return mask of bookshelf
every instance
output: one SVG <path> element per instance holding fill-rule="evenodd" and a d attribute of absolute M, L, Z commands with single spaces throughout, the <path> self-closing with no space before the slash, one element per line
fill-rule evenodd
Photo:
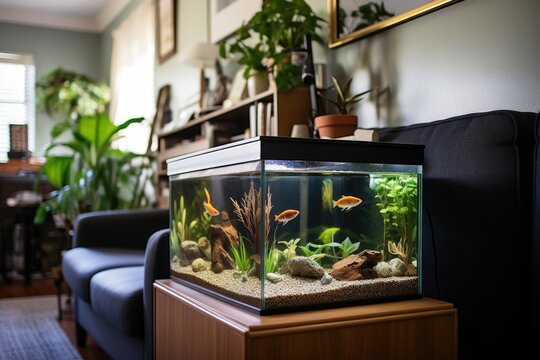
<path fill-rule="evenodd" d="M 310 100 L 308 87 L 299 87 L 288 92 L 278 92 L 274 90 L 268 90 L 255 96 L 241 101 L 228 108 L 217 110 L 189 121 L 185 125 L 165 131 L 158 132 L 158 143 L 157 160 L 158 164 L 157 179 L 157 196 L 159 208 L 168 208 L 168 178 L 166 174 L 166 160 L 181 155 L 244 139 L 251 136 L 263 135 L 276 136 L 290 136 L 293 125 L 298 124 L 308 124 L 310 116 Z"/>

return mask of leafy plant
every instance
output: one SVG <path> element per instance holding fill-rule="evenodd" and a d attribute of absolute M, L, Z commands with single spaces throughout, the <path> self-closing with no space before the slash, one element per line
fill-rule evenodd
<path fill-rule="evenodd" d="M 235 263 L 237 268 L 240 275 L 246 275 L 250 271 L 253 266 L 253 263 L 248 254 L 247 248 L 243 239 L 243 236 L 239 236 L 239 241 L 237 246 L 230 246 L 230 253 Z"/>
<path fill-rule="evenodd" d="M 381 1 L 381 5 L 375 2 L 370 2 L 359 6 L 357 10 L 352 11 L 351 16 L 360 18 L 361 20 L 354 29 L 354 31 L 361 29 L 393 16 L 396 14 L 387 11 L 384 5 L 384 1 Z"/>
<path fill-rule="evenodd" d="M 317 240 L 321 241 L 324 245 L 328 243 L 333 242 L 334 235 L 339 231 L 340 231 L 340 227 L 331 227 L 323 230 L 318 237 Z"/>
<path fill-rule="evenodd" d="M 69 131 L 73 137 L 70 141 L 53 141 L 47 148 L 45 152 L 46 161 L 42 171 L 54 187 L 58 189 L 49 199 L 41 204 L 37 212 L 35 221 L 42 224 L 48 211 L 59 215 L 69 229 L 72 225 L 73 219 L 80 213 L 89 211 L 146 207 L 151 204 L 145 194 L 145 187 L 151 181 L 153 157 L 148 155 L 122 151 L 113 147 L 113 141 L 120 137 L 120 132 L 132 124 L 141 122 L 144 118 L 133 118 L 119 125 L 114 125 L 106 114 L 100 113 L 94 116 L 83 116 L 76 122 L 69 123 L 57 135 Z M 63 154 L 52 154 L 60 149 Z"/>
<path fill-rule="evenodd" d="M 416 253 L 417 241 L 417 228 L 416 224 L 417 212 L 417 180 L 415 176 L 388 176 L 379 178 L 375 182 L 375 189 L 376 193 L 375 197 L 378 201 L 377 206 L 383 219 L 383 235 L 388 247 L 388 252 L 401 258 L 406 262 L 412 254 Z"/>
<path fill-rule="evenodd" d="M 322 258 L 323 258 L 327 255 L 322 251 L 327 247 L 325 245 L 321 245 L 317 246 L 316 244 L 309 243 L 305 245 L 307 246 L 299 246 L 299 247 L 302 251 L 306 257 L 308 257 L 317 262 L 320 263 Z M 313 250 L 309 248 L 313 246 Z"/>
<path fill-rule="evenodd" d="M 333 88 L 336 95 L 335 100 L 329 97 L 319 91 L 318 95 L 327 101 L 335 105 L 339 114 L 347 114 L 351 113 L 353 105 L 359 102 L 363 99 L 363 96 L 375 90 L 376 89 L 370 89 L 350 96 L 350 90 L 352 82 L 352 78 L 348 80 L 343 88 L 336 79 L 336 78 L 332 76 Z"/>
<path fill-rule="evenodd" d="M 357 251 L 360 245 L 360 242 L 352 243 L 348 236 L 343 242 L 332 242 L 320 244 L 307 243 L 305 247 L 301 247 L 301 248 L 306 256 L 311 257 L 315 255 L 324 254 L 325 256 L 337 259 L 342 259 L 347 257 Z M 339 251 L 337 255 L 335 249 Z M 313 248 L 314 250 L 309 249 Z"/>
<path fill-rule="evenodd" d="M 225 58 L 230 54 L 236 54 L 240 56 L 239 63 L 248 67 L 244 73 L 245 78 L 249 77 L 252 71 L 261 72 L 261 63 L 265 67 L 271 64 L 276 66 L 275 80 L 277 89 L 281 91 L 291 89 L 301 84 L 300 76 L 301 70 L 297 65 L 290 63 L 291 52 L 303 48 L 304 36 L 308 35 L 315 41 L 322 43 L 322 38 L 316 33 L 324 20 L 316 15 L 308 4 L 303 0 L 266 0 L 259 11 L 254 14 L 250 20 L 237 30 L 234 37 L 220 44 L 220 55 Z"/>
<path fill-rule="evenodd" d="M 73 72 L 67 71 L 61 68 L 56 68 L 47 74 L 36 83 L 37 97 L 37 106 L 38 110 L 43 109 L 49 114 L 58 113 L 65 113 L 68 120 L 76 121 L 83 116 L 94 116 L 105 111 L 106 106 L 110 100 L 110 89 L 105 83 L 101 82 L 97 83 L 87 76 Z"/>
<path fill-rule="evenodd" d="M 298 239 L 292 239 L 289 241 L 280 241 L 279 244 L 284 244 L 286 248 L 283 252 L 284 257 L 286 261 L 287 261 L 297 256 L 296 252 L 297 244 L 299 243 L 300 239 L 301 238 L 296 238 Z"/>
<path fill-rule="evenodd" d="M 197 224 L 197 220 L 192 220 L 190 223 L 187 217 L 187 211 L 185 207 L 184 195 L 181 195 L 178 203 L 176 200 L 173 201 L 171 235 L 171 239 L 173 239 L 173 246 L 176 251 L 182 242 L 186 240 L 191 239 L 191 234 L 196 226 Z"/>
<path fill-rule="evenodd" d="M 275 273 L 278 269 L 279 264 L 281 259 L 281 251 L 277 249 L 272 245 L 273 246 L 266 247 L 264 253 L 264 279 L 268 273 Z"/>

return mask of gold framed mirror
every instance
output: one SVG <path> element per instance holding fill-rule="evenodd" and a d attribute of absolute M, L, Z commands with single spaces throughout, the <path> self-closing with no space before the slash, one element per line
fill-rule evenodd
<path fill-rule="evenodd" d="M 379 0 L 372 1 L 361 0 L 328 0 L 329 24 L 329 47 L 334 48 L 356 40 L 364 38 L 399 24 L 459 1 L 461 0 Z"/>

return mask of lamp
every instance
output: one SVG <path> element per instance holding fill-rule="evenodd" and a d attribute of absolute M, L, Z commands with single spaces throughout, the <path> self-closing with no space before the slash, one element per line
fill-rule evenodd
<path fill-rule="evenodd" d="M 206 90 L 206 86 L 205 67 L 209 66 L 213 66 L 218 55 L 218 49 L 216 45 L 208 43 L 197 42 L 192 44 L 183 51 L 180 56 L 180 61 L 185 64 L 198 67 L 200 68 L 200 90 L 199 105 L 202 110 L 204 106 L 204 98 Z"/>

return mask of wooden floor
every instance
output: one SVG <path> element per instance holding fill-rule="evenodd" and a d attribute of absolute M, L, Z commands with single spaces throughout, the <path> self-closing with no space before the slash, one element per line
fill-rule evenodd
<path fill-rule="evenodd" d="M 40 276 L 40 278 L 33 279 L 30 286 L 25 286 L 22 279 L 13 279 L 10 283 L 0 278 L 0 298 L 24 297 L 31 296 L 49 295 L 56 294 L 56 288 L 52 278 L 44 278 Z M 67 293 L 67 289 L 63 289 L 64 295 L 62 296 L 63 312 L 63 319 L 59 322 L 67 336 L 81 355 L 84 360 L 94 360 L 111 359 L 89 336 L 86 347 L 82 348 L 76 346 L 75 333 L 73 315 L 71 310 Z"/>

